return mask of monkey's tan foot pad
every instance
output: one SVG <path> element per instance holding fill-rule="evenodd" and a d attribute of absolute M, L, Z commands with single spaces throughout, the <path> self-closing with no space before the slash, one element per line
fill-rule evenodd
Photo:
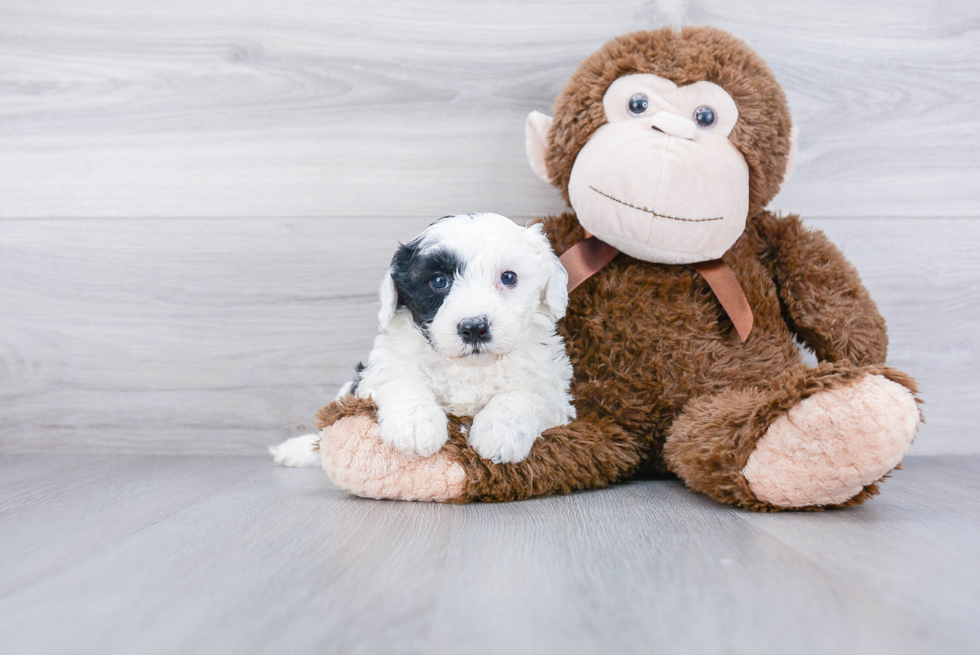
<path fill-rule="evenodd" d="M 350 493 L 367 498 L 446 502 L 462 497 L 465 491 L 465 471 L 461 465 L 451 460 L 442 451 L 430 457 L 408 456 L 382 443 L 374 419 L 363 416 L 351 416 L 339 420 L 321 432 L 319 447 L 323 467 L 334 484 Z"/>
<path fill-rule="evenodd" d="M 879 480 L 898 465 L 912 442 L 919 419 L 917 404 L 912 394 L 904 387 L 879 375 L 867 375 L 846 386 L 820 392 L 803 400 L 771 425 L 758 443 L 742 472 L 752 491 L 760 500 L 782 508 L 820 507 L 842 503 L 855 496 L 866 486 Z"/>

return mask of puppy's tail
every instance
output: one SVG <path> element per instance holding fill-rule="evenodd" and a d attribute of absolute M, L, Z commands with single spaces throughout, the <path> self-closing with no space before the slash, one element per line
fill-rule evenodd
<path fill-rule="evenodd" d="M 321 458 L 317 448 L 319 434 L 306 434 L 286 440 L 275 446 L 269 446 L 268 450 L 277 464 L 288 467 L 315 467 L 321 465 Z M 361 373 L 364 369 L 364 365 L 359 363 L 356 368 L 356 377 L 341 387 L 337 394 L 336 400 L 354 393 L 360 381 Z"/>
<path fill-rule="evenodd" d="M 275 446 L 269 446 L 268 450 L 277 464 L 288 467 L 315 467 L 320 466 L 321 462 L 320 454 L 313 449 L 319 438 L 319 434 L 308 434 L 291 438 Z"/>

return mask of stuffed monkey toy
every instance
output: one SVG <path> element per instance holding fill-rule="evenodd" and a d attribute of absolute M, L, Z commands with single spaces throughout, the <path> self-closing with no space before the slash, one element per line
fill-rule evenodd
<path fill-rule="evenodd" d="M 603 487 L 641 475 L 676 475 L 690 488 L 718 501 L 757 511 L 855 506 L 878 492 L 878 482 L 901 463 L 920 421 L 914 379 L 885 365 L 887 346 L 885 323 L 855 270 L 821 232 L 805 228 L 797 215 L 779 217 L 764 209 L 791 171 L 797 143 L 785 96 L 769 68 L 745 43 L 718 29 L 701 27 L 638 32 L 615 38 L 580 64 L 556 100 L 553 119 L 534 111 L 527 120 L 527 151 L 533 171 L 556 186 L 574 211 L 543 221 L 550 239 L 569 271 L 572 289 L 566 316 L 560 326 L 575 371 L 572 389 L 579 418 L 543 433 L 523 462 L 499 465 L 480 459 L 464 440 L 467 419 L 451 420 L 449 443 L 432 458 L 408 457 L 384 445 L 378 437 L 372 401 L 349 396 L 319 412 L 321 462 L 333 481 L 346 491 L 367 497 L 452 502 L 513 500 Z M 796 339 L 814 351 L 820 363 L 815 368 L 803 364 Z"/>

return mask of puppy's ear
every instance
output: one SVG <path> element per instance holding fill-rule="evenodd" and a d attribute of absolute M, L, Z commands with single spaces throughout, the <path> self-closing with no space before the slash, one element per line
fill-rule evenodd
<path fill-rule="evenodd" d="M 398 293 L 392 275 L 392 269 L 389 268 L 382 283 L 380 290 L 380 296 L 381 308 L 378 315 L 380 328 L 383 330 L 387 329 L 396 311 L 398 302 Z"/>
<path fill-rule="evenodd" d="M 567 272 L 556 255 L 551 252 L 550 261 L 552 269 L 545 291 L 545 303 L 556 322 L 565 315 L 568 303 L 568 277 Z"/>
<path fill-rule="evenodd" d="M 548 239 L 544 232 L 542 224 L 538 223 L 527 228 L 528 237 L 532 240 L 540 255 L 546 281 L 542 301 L 552 317 L 556 322 L 565 315 L 568 302 L 568 277 L 567 272 L 554 252 Z"/>

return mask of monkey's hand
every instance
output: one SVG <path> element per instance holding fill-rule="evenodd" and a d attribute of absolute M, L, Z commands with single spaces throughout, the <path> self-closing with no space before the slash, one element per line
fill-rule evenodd
<path fill-rule="evenodd" d="M 336 401 L 318 413 L 318 426 L 322 429 L 318 446 L 323 468 L 336 485 L 347 492 L 368 498 L 446 502 L 458 502 L 463 499 L 466 488 L 466 474 L 463 467 L 442 450 L 427 458 L 404 454 L 382 441 L 376 417 L 376 407 L 370 399 L 347 397 Z"/>
<path fill-rule="evenodd" d="M 630 476 L 642 461 L 642 446 L 611 420 L 585 416 L 569 424 L 548 429 L 535 441 L 526 459 L 518 463 L 496 464 L 485 460 L 467 443 L 465 433 L 470 419 L 451 418 L 449 424 L 449 442 L 432 457 L 408 456 L 383 443 L 376 422 L 376 407 L 371 399 L 348 397 L 339 399 L 318 413 L 318 426 L 322 429 L 319 446 L 323 467 L 336 485 L 346 491 L 363 497 L 459 503 L 473 501 L 509 501 L 603 487 Z"/>

